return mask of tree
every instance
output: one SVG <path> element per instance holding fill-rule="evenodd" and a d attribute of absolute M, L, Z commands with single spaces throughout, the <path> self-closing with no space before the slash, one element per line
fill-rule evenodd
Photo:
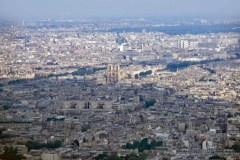
<path fill-rule="evenodd" d="M 152 140 L 151 143 L 148 143 L 148 139 L 147 138 L 143 138 L 140 142 L 138 141 L 134 141 L 133 144 L 129 143 L 128 143 L 124 146 L 123 147 L 123 148 L 128 149 L 138 149 L 139 152 L 143 152 L 145 150 L 150 150 L 162 145 L 162 141 L 160 141 Z"/>
<path fill-rule="evenodd" d="M 81 76 L 93 74 L 97 72 L 98 71 L 102 70 L 106 70 L 108 68 L 104 67 L 101 67 L 97 68 L 80 68 L 76 71 L 72 72 L 72 75 L 77 76 L 75 75 L 80 75 Z"/>
<path fill-rule="evenodd" d="M 29 141 L 26 143 L 26 147 L 27 146 L 29 151 L 32 149 L 38 149 L 43 148 L 43 145 L 38 142 L 34 141 Z"/>
<path fill-rule="evenodd" d="M 232 147 L 232 149 L 236 152 L 240 152 L 240 144 L 234 144 Z"/>
<path fill-rule="evenodd" d="M 152 99 L 154 100 L 147 100 L 145 101 L 145 105 L 147 108 L 151 106 L 155 106 L 154 105 L 156 102 L 156 100 Z"/>
<path fill-rule="evenodd" d="M 97 160 L 104 160 L 109 156 L 105 153 L 101 154 L 98 155 L 98 156 L 93 159 Z"/>
<path fill-rule="evenodd" d="M 7 110 L 11 108 L 12 107 L 8 104 L 3 104 L 2 107 L 4 110 Z"/>
<path fill-rule="evenodd" d="M 80 144 L 78 140 L 74 140 L 74 142 L 79 148 Z"/>
<path fill-rule="evenodd" d="M 13 137 L 12 135 L 4 133 L 2 133 L 8 129 L 5 128 L 0 128 L 0 139 L 10 138 Z"/>
<path fill-rule="evenodd" d="M 4 149 L 4 153 L 0 155 L 0 159 L 7 160 L 20 160 L 27 159 L 22 155 L 17 154 L 17 149 L 12 147 L 5 147 Z"/>
<path fill-rule="evenodd" d="M 215 155 L 215 156 L 210 157 L 209 160 L 226 160 L 226 158 L 218 156 L 219 155 Z"/>
<path fill-rule="evenodd" d="M 140 153 L 139 156 L 139 160 L 143 160 L 147 159 L 147 155 L 144 153 Z"/>
<path fill-rule="evenodd" d="M 162 146 L 163 142 L 161 141 L 157 141 L 156 146 Z"/>
<path fill-rule="evenodd" d="M 136 78 L 134 79 L 136 79 L 140 78 L 139 77 L 138 73 L 137 75 L 136 73 L 134 77 Z"/>
<path fill-rule="evenodd" d="M 127 143 L 126 145 L 126 149 L 133 149 L 133 147 L 131 143 Z"/>
<path fill-rule="evenodd" d="M 4 128 L 0 128 L 0 134 L 3 134 L 1 133 L 7 130 L 8 129 Z"/>
<path fill-rule="evenodd" d="M 156 140 L 152 140 L 150 144 L 152 146 L 157 146 L 157 141 Z"/>
<path fill-rule="evenodd" d="M 145 160 L 147 157 L 147 155 L 143 153 L 142 153 L 138 155 L 135 153 L 130 153 L 129 155 L 123 156 L 119 156 L 116 154 L 109 155 L 106 153 L 102 153 L 104 154 L 99 154 L 98 156 L 93 159 L 98 160 Z"/>
<path fill-rule="evenodd" d="M 62 142 L 60 140 L 56 140 L 53 142 L 49 142 L 46 144 L 45 145 L 43 144 L 44 147 L 51 148 L 58 148 L 62 146 Z"/>
<path fill-rule="evenodd" d="M 0 93 L 4 91 L 2 88 L 3 86 L 4 85 L 0 83 Z"/>
<path fill-rule="evenodd" d="M 45 143 L 40 143 L 36 141 L 28 141 L 26 144 L 26 145 L 28 148 L 28 150 L 34 149 L 49 148 L 58 148 L 62 146 L 62 142 L 60 140 L 56 140 L 56 141 Z"/>
<path fill-rule="evenodd" d="M 122 158 L 117 155 L 111 155 L 106 159 L 109 160 L 122 160 Z"/>
<path fill-rule="evenodd" d="M 13 85 L 17 84 L 26 83 L 28 81 L 25 79 L 18 79 L 16 80 L 12 80 L 8 82 L 9 85 Z"/>
<path fill-rule="evenodd" d="M 127 154 L 126 159 L 129 160 L 139 160 L 139 158 L 137 154 L 133 153 L 132 153 L 128 155 Z"/>

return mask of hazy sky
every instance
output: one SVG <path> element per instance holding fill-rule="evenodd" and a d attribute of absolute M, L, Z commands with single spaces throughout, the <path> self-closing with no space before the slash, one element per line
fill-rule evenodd
<path fill-rule="evenodd" d="M 50 18 L 71 17 L 75 18 L 96 17 L 106 18 L 113 17 L 160 17 L 191 16 L 240 16 L 240 0 L 0 0 L 0 17 L 3 18 Z"/>

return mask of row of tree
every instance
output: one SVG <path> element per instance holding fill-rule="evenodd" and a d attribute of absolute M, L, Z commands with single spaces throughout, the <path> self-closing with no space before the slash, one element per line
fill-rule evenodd
<path fill-rule="evenodd" d="M 3 84 L 0 83 L 0 93 L 3 92 L 3 88 L 2 90 Z"/>
<path fill-rule="evenodd" d="M 62 146 L 62 142 L 59 140 L 54 140 L 56 141 L 46 143 L 42 143 L 35 141 L 29 141 L 26 143 L 26 147 L 27 146 L 29 151 L 33 149 L 49 148 L 58 148 Z"/>
<path fill-rule="evenodd" d="M 98 160 L 145 160 L 147 157 L 147 155 L 143 153 L 141 153 L 138 155 L 134 153 L 128 154 L 130 155 L 123 156 L 119 156 L 115 154 L 110 155 L 106 153 L 102 153 L 104 154 L 99 154 L 98 156 L 93 159 Z"/>
<path fill-rule="evenodd" d="M 82 76 L 87 75 L 94 74 L 98 71 L 102 70 L 106 70 L 108 68 L 104 67 L 94 68 L 96 67 L 92 68 L 79 68 L 77 71 L 73 72 L 72 73 L 73 76 L 79 76 L 77 75 Z"/>
<path fill-rule="evenodd" d="M 157 147 L 162 146 L 163 142 L 162 144 L 162 141 L 160 141 L 152 140 L 149 144 L 148 142 L 148 138 L 145 138 L 140 141 L 135 141 L 132 143 L 128 143 L 122 147 L 125 149 L 138 149 L 139 152 L 143 152 L 144 150 L 148 150 L 155 149 Z"/>
<path fill-rule="evenodd" d="M 12 80 L 8 82 L 9 85 L 13 85 L 17 84 L 26 83 L 28 81 L 25 79 L 15 79 L 17 80 Z"/>
<path fill-rule="evenodd" d="M 223 61 L 222 59 L 214 59 L 210 60 L 196 61 L 192 61 L 178 62 L 170 63 L 167 65 L 167 69 L 171 71 L 177 71 L 175 70 L 180 69 L 187 68 L 189 66 L 194 65 L 198 65 L 207 64 L 212 62 L 216 62 Z"/>
<path fill-rule="evenodd" d="M 226 160 L 226 158 L 218 156 L 219 155 L 215 155 L 211 157 L 210 156 L 209 160 Z"/>
<path fill-rule="evenodd" d="M 147 75 L 151 75 L 152 74 L 152 70 L 149 70 L 145 72 L 140 72 L 139 74 L 135 74 L 135 79 L 138 79 L 140 77 L 146 77 Z"/>
<path fill-rule="evenodd" d="M 74 76 L 78 76 L 78 75 L 82 76 L 87 75 L 94 74 L 98 71 L 102 70 L 106 70 L 108 68 L 104 67 L 98 67 L 100 68 L 95 67 L 93 68 L 79 68 L 78 70 L 71 73 L 70 74 L 72 74 Z M 35 75 L 34 79 L 36 80 L 44 78 L 59 77 L 68 75 L 69 73 L 64 73 L 54 74 L 52 73 L 48 75 Z M 17 80 L 12 80 L 8 82 L 9 85 L 13 85 L 25 83 L 27 82 L 27 79 L 15 79 Z M 1 87 L 2 87 L 2 84 L 0 84 L 0 92 L 3 91 Z"/>

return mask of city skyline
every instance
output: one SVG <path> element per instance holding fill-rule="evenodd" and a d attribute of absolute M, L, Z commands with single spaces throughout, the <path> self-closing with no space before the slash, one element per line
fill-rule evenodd
<path fill-rule="evenodd" d="M 129 0 L 86 0 L 0 0 L 0 160 L 107 160 L 239 160 L 240 155 L 240 0 Z"/>

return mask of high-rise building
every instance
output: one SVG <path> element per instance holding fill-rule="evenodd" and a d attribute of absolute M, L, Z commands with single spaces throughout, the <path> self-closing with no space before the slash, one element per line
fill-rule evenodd
<path fill-rule="evenodd" d="M 181 40 L 179 41 L 178 42 L 178 48 L 186 49 L 189 48 L 189 41 L 185 40 Z"/>

